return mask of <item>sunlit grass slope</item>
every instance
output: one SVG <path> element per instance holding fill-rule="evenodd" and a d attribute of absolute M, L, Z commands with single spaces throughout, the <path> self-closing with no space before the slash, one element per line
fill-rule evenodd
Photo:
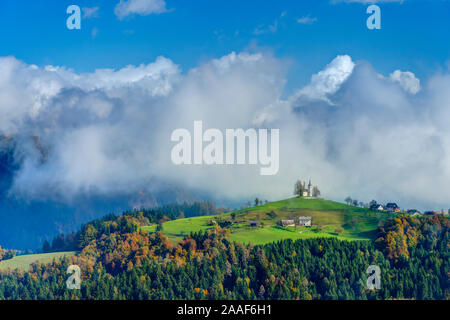
<path fill-rule="evenodd" d="M 164 223 L 162 233 L 168 236 L 170 240 L 176 242 L 182 239 L 191 232 L 212 228 L 211 221 L 220 219 L 231 221 L 231 240 L 246 243 L 262 244 L 285 239 L 300 239 L 322 237 L 336 237 L 347 240 L 365 240 L 374 238 L 379 221 L 387 218 L 389 214 L 370 211 L 366 209 L 355 207 L 332 201 L 320 199 L 310 199 L 292 198 L 220 215 L 196 217 L 169 221 Z M 277 226 L 277 222 L 283 219 L 293 219 L 301 216 L 312 216 L 313 227 L 295 227 L 282 228 Z M 262 226 L 257 228 L 248 226 L 251 220 L 257 220 Z M 156 225 L 144 227 L 142 228 L 153 233 L 156 229 Z"/>
<path fill-rule="evenodd" d="M 30 268 L 31 264 L 36 262 L 45 263 L 49 263 L 56 259 L 56 260 L 66 256 L 73 256 L 76 252 L 55 252 L 51 253 L 37 254 L 23 255 L 17 256 L 13 258 L 8 260 L 0 261 L 0 270 L 12 269 L 10 270 L 18 269 L 26 271 Z"/>

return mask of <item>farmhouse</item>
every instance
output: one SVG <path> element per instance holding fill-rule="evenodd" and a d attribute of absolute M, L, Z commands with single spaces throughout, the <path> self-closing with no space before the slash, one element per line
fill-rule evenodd
<path fill-rule="evenodd" d="M 257 221 L 252 221 L 254 220 L 250 221 L 249 225 L 251 226 L 249 227 L 258 227 L 259 226 L 259 222 Z"/>
<path fill-rule="evenodd" d="M 400 212 L 400 209 L 396 203 L 388 203 L 385 208 L 386 212 L 392 213 L 395 212 Z"/>
<path fill-rule="evenodd" d="M 415 209 L 411 209 L 407 210 L 407 213 L 412 216 L 420 215 L 421 213 L 421 212 Z"/>
<path fill-rule="evenodd" d="M 374 204 L 370 206 L 370 210 L 375 211 L 384 211 L 384 207 L 382 205 L 378 204 Z"/>
<path fill-rule="evenodd" d="M 281 220 L 281 225 L 284 227 L 295 226 L 295 220 Z"/>
<path fill-rule="evenodd" d="M 312 217 L 310 216 L 300 216 L 298 219 L 298 225 L 301 226 L 311 226 L 312 224 Z"/>

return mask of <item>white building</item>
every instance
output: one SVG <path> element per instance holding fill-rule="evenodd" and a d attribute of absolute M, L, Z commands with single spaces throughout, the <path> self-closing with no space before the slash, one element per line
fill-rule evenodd
<path fill-rule="evenodd" d="M 309 180 L 308 189 L 308 197 L 312 197 L 313 195 L 313 193 L 312 189 L 313 189 L 312 185 L 311 180 Z"/>
<path fill-rule="evenodd" d="M 311 226 L 312 224 L 312 217 L 310 216 L 300 216 L 298 219 L 298 225 L 301 226 Z"/>
<path fill-rule="evenodd" d="M 284 227 L 295 226 L 295 220 L 281 220 L 281 225 Z"/>
<path fill-rule="evenodd" d="M 302 197 L 304 198 L 308 198 L 313 197 L 313 187 L 310 179 L 309 182 L 309 183 L 306 189 L 302 191 Z"/>

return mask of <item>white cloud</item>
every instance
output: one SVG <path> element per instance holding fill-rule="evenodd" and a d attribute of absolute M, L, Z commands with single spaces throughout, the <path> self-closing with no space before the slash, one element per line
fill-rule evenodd
<path fill-rule="evenodd" d="M 389 78 L 393 81 L 399 83 L 402 88 L 408 92 L 412 94 L 417 94 L 420 90 L 420 80 L 417 78 L 415 76 L 412 72 L 403 72 L 399 70 L 397 70 L 392 73 L 391 73 Z"/>
<path fill-rule="evenodd" d="M 273 24 L 267 26 L 261 25 L 254 29 L 253 34 L 258 35 L 269 33 L 276 33 L 278 29 L 278 20 L 274 20 Z"/>
<path fill-rule="evenodd" d="M 306 100 L 320 100 L 329 101 L 327 96 L 335 93 L 351 74 L 355 65 L 350 56 L 346 55 L 338 56 L 320 72 L 312 76 L 310 84 L 297 92 L 292 98 Z"/>
<path fill-rule="evenodd" d="M 166 5 L 165 0 L 121 0 L 115 7 L 114 11 L 116 15 L 119 19 L 123 19 L 128 16 L 134 14 L 143 15 L 143 16 L 151 14 L 159 14 L 163 13 L 168 12 Z"/>
<path fill-rule="evenodd" d="M 47 108 L 51 107 L 54 99 L 63 92 L 65 88 L 78 88 L 86 92 L 97 90 L 108 92 L 111 96 L 118 95 L 120 90 L 125 90 L 130 87 L 138 88 L 152 96 L 165 96 L 172 90 L 172 83 L 177 77 L 179 72 L 178 67 L 168 59 L 160 57 L 153 63 L 136 66 L 128 66 L 116 71 L 112 69 L 97 69 L 94 73 L 78 74 L 69 69 L 63 67 L 47 66 L 40 68 L 34 65 L 28 65 L 12 57 L 2 57 L 0 61 L 0 71 L 4 75 L 0 80 L 0 98 L 2 102 L 0 122 L 0 133 L 8 135 L 16 133 L 21 127 L 24 121 L 32 120 Z"/>
<path fill-rule="evenodd" d="M 314 23 L 318 20 L 316 19 L 318 18 L 307 16 L 300 18 L 297 19 L 297 23 L 300 24 L 304 24 L 309 25 Z"/>
<path fill-rule="evenodd" d="M 119 70 L 103 69 L 81 75 L 67 68 L 50 66 L 42 68 L 26 64 L 11 57 L 0 58 L 0 135 L 12 136 L 16 144 L 15 158 L 21 169 L 15 175 L 12 194 L 28 198 L 56 197 L 60 200 L 72 195 L 99 193 L 137 192 L 152 183 L 155 178 L 214 193 L 221 198 L 246 199 L 254 195 L 272 199 L 290 195 L 296 178 L 310 179 L 321 188 L 325 197 L 340 200 L 349 195 L 362 200 L 396 201 L 403 205 L 441 209 L 447 206 L 450 187 L 450 130 L 446 121 L 450 116 L 450 73 L 434 76 L 423 84 L 420 100 L 410 93 L 413 86 L 409 85 L 407 91 L 390 78 L 383 78 L 367 63 L 355 62 L 348 56 L 338 56 L 321 71 L 312 76 L 310 83 L 287 99 L 283 98 L 287 67 L 284 63 L 267 54 L 231 53 L 218 59 L 214 59 L 182 73 L 171 60 L 161 57 L 152 63 L 126 67 Z M 175 167 L 170 160 L 170 133 L 177 128 L 192 128 L 193 120 L 202 120 L 207 128 L 249 128 L 257 126 L 280 129 L 280 170 L 277 176 L 261 177 L 256 166 L 234 166 L 213 167 L 187 166 Z M 397 78 L 407 82 L 416 78 L 403 72 Z M 32 137 L 40 137 L 38 148 Z"/>
<path fill-rule="evenodd" d="M 99 7 L 90 7 L 92 8 L 87 7 L 83 7 L 82 9 L 83 13 L 83 19 L 96 18 L 100 17 L 99 16 L 98 11 L 99 11 Z"/>
<path fill-rule="evenodd" d="M 279 18 L 275 19 L 273 23 L 268 25 L 266 25 L 262 24 L 255 28 L 253 32 L 253 34 L 258 35 L 270 33 L 273 34 L 277 32 L 281 21 L 284 19 L 288 12 L 284 11 L 280 14 Z"/>

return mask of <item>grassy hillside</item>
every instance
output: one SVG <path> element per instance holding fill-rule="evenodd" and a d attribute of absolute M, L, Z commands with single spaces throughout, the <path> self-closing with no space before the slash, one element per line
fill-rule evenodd
<path fill-rule="evenodd" d="M 163 224 L 163 234 L 167 235 L 171 241 L 177 242 L 192 231 L 206 230 L 212 227 L 211 220 L 231 221 L 231 240 L 239 242 L 259 244 L 267 243 L 287 238 L 294 239 L 321 237 L 335 237 L 348 240 L 360 240 L 373 239 L 380 220 L 387 218 L 389 214 L 370 211 L 366 209 L 350 206 L 337 202 L 320 199 L 309 199 L 293 198 L 220 215 L 189 218 L 170 221 Z M 282 228 L 277 226 L 278 220 L 296 218 L 300 216 L 312 216 L 313 227 L 295 227 Z M 254 228 L 249 227 L 249 220 L 258 220 L 263 226 Z M 143 227 L 150 232 L 155 232 L 156 226 Z"/>
<path fill-rule="evenodd" d="M 26 271 L 30 268 L 31 264 L 36 262 L 45 263 L 50 263 L 55 259 L 59 259 L 65 256 L 71 256 L 75 254 L 75 252 L 55 252 L 51 253 L 39 254 L 34 254 L 17 256 L 13 258 L 8 260 L 0 261 L 0 270 L 13 269 L 18 269 Z"/>

